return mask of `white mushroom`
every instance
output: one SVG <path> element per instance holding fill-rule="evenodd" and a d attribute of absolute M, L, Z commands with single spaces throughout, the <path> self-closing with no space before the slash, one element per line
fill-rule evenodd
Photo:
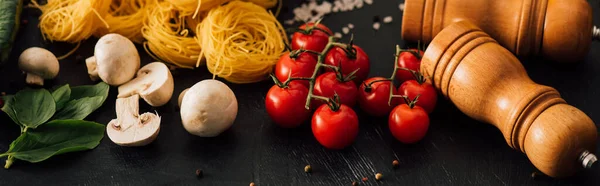
<path fill-rule="evenodd" d="M 118 98 L 116 102 L 116 110 L 117 118 L 110 121 L 107 126 L 107 134 L 111 141 L 121 146 L 143 146 L 149 144 L 155 140 L 159 132 L 161 119 L 157 114 L 150 113 L 146 113 L 139 115 L 139 95 L 135 95 L 125 98 Z"/>
<path fill-rule="evenodd" d="M 174 89 L 174 83 L 172 75 L 168 67 L 164 63 L 158 62 L 154 62 L 146 65 L 139 70 L 136 78 L 118 87 L 118 98 L 124 98 L 129 97 L 135 94 L 139 94 L 149 105 L 156 107 L 163 106 L 171 99 Z"/>
<path fill-rule="evenodd" d="M 181 106 L 181 117 L 184 128 L 190 133 L 202 137 L 215 137 L 231 127 L 236 118 L 238 110 L 238 103 L 234 93 L 227 85 L 217 80 L 204 80 L 197 83 L 193 86 L 184 94 Z"/>
<path fill-rule="evenodd" d="M 94 56 L 86 59 L 86 64 L 90 78 L 94 81 L 98 80 L 98 78 L 110 85 L 114 86 L 118 86 L 127 82 L 134 78 L 136 72 L 140 67 L 140 58 L 137 50 L 134 44 L 127 38 L 118 34 L 112 33 L 103 36 L 100 38 L 95 46 L 94 52 Z"/>
<path fill-rule="evenodd" d="M 20 69 L 26 73 L 26 83 L 31 85 L 35 85 L 44 86 L 44 79 L 51 79 L 55 78 L 58 74 L 60 69 L 58 60 L 54 54 L 47 50 L 42 48 L 36 47 L 31 47 L 22 52 L 18 60 L 18 65 Z"/>
<path fill-rule="evenodd" d="M 182 104 L 183 97 L 185 94 L 190 88 L 186 88 L 188 89 L 183 90 L 180 94 L 178 98 L 178 106 L 181 107 L 181 102 Z"/>

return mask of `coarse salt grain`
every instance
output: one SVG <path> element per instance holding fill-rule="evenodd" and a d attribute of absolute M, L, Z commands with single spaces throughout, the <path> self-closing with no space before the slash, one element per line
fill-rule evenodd
<path fill-rule="evenodd" d="M 349 23 L 348 26 L 349 29 L 354 29 L 354 25 L 351 23 Z"/>
<path fill-rule="evenodd" d="M 379 29 L 381 25 L 379 22 L 375 22 L 373 25 L 373 29 L 378 30 L 379 30 Z"/>
<path fill-rule="evenodd" d="M 383 22 L 386 23 L 391 23 L 393 20 L 392 16 L 386 16 L 385 18 L 384 16 Z"/>
<path fill-rule="evenodd" d="M 344 34 L 348 34 L 349 32 L 349 28 L 345 27 L 344 28 L 343 26 L 342 31 Z"/>
<path fill-rule="evenodd" d="M 404 11 L 405 7 L 405 3 L 401 3 L 399 6 L 399 9 L 402 11 Z"/>
<path fill-rule="evenodd" d="M 335 34 L 334 32 L 334 37 L 338 38 L 342 38 L 342 34 L 338 32 L 336 32 Z"/>
<path fill-rule="evenodd" d="M 366 4 L 371 5 L 373 2 L 373 0 L 334 0 L 333 3 L 327 1 L 323 1 L 319 5 L 316 0 L 310 0 L 310 2 L 302 4 L 298 7 L 294 8 L 293 12 L 295 16 L 294 19 L 288 20 L 283 23 L 290 25 L 294 24 L 296 22 L 315 22 L 323 17 L 328 14 L 335 12 L 345 12 L 354 10 L 362 8 Z"/>

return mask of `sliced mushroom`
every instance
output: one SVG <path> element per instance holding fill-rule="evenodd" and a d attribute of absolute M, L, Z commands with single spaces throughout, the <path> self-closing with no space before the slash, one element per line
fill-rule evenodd
<path fill-rule="evenodd" d="M 90 78 L 95 81 L 99 78 L 108 84 L 114 86 L 118 86 L 132 80 L 140 67 L 140 58 L 137 50 L 134 44 L 127 38 L 118 34 L 113 33 L 102 36 L 95 45 L 94 56 L 87 58 L 86 63 Z"/>
<path fill-rule="evenodd" d="M 139 116 L 139 95 L 135 95 L 125 98 L 118 98 L 116 102 L 116 110 L 117 118 L 110 121 L 107 126 L 107 136 L 116 144 L 123 146 L 142 146 L 147 145 L 154 141 L 158 135 L 160 128 L 161 117 L 156 114 L 150 113 L 145 113 Z"/>
<path fill-rule="evenodd" d="M 204 80 L 195 84 L 184 94 L 181 106 L 181 116 L 183 127 L 190 133 L 202 137 L 213 137 L 217 136 L 232 126 L 237 116 L 238 108 L 238 103 L 234 93 L 227 85 L 217 80 Z"/>
<path fill-rule="evenodd" d="M 123 98 L 138 94 L 149 104 L 152 106 L 157 107 L 165 105 L 172 97 L 174 89 L 174 83 L 172 75 L 168 67 L 164 63 L 158 62 L 153 62 L 142 67 L 137 73 L 137 77 L 134 79 L 122 85 L 118 89 L 118 98 Z"/>
<path fill-rule="evenodd" d="M 58 60 L 54 54 L 47 50 L 42 48 L 36 47 L 31 47 L 22 52 L 18 60 L 18 65 L 20 69 L 26 73 L 26 83 L 31 85 L 35 85 L 44 86 L 44 79 L 53 79 L 58 75 L 60 68 Z"/>

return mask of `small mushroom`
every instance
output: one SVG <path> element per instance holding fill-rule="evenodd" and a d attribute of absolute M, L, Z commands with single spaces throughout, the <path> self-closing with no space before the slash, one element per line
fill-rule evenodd
<path fill-rule="evenodd" d="M 60 69 L 58 60 L 54 54 L 47 50 L 42 48 L 36 47 L 31 47 L 22 52 L 18 60 L 18 65 L 20 69 L 26 73 L 26 83 L 32 85 L 36 85 L 43 86 L 46 79 L 51 79 L 55 78 L 58 74 Z"/>
<path fill-rule="evenodd" d="M 199 82 L 194 85 L 184 94 L 181 105 L 181 117 L 184 128 L 190 133 L 202 137 L 215 137 L 231 127 L 237 116 L 238 108 L 238 103 L 234 93 L 227 85 L 217 80 L 208 79 Z"/>
<path fill-rule="evenodd" d="M 90 57 L 86 59 L 86 64 L 89 76 L 93 81 L 97 81 L 98 78 L 110 85 L 115 86 L 121 85 L 133 79 L 140 66 L 140 58 L 137 50 L 134 44 L 127 38 L 118 34 L 113 33 L 102 36 L 95 45 L 94 56 Z"/>
<path fill-rule="evenodd" d="M 118 87 L 118 98 L 124 98 L 129 97 L 135 94 L 139 94 L 148 104 L 154 107 L 164 106 L 172 97 L 174 89 L 174 81 L 171 73 L 168 67 L 164 63 L 158 62 L 154 62 L 146 65 L 139 70 L 136 78 Z"/>
<path fill-rule="evenodd" d="M 180 94 L 178 98 L 178 106 L 181 107 L 181 102 L 182 104 L 183 97 L 185 94 L 190 88 L 186 88 L 188 89 L 183 90 Z"/>
<path fill-rule="evenodd" d="M 139 100 L 140 98 L 138 94 L 125 98 L 118 98 L 116 102 L 116 112 L 117 118 L 110 121 L 107 126 L 107 134 L 111 141 L 121 146 L 143 146 L 149 144 L 155 140 L 159 132 L 160 128 L 161 117 L 156 114 L 150 113 L 146 113 L 139 115 Z"/>

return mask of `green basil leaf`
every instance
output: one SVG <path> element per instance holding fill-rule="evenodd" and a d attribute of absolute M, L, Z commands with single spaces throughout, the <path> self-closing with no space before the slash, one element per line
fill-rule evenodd
<path fill-rule="evenodd" d="M 36 128 L 50 119 L 54 114 L 56 110 L 56 105 L 52 96 L 48 90 L 44 89 L 25 89 L 20 91 L 14 96 L 14 100 L 13 109 L 16 114 L 18 122 L 24 126 L 30 128 Z"/>
<path fill-rule="evenodd" d="M 4 106 L 0 109 L 4 112 L 13 120 L 13 122 L 17 124 L 22 126 L 18 120 L 17 117 L 16 113 L 14 110 L 14 96 L 12 95 L 5 95 L 7 96 L 3 96 L 2 99 L 4 102 Z"/>
<path fill-rule="evenodd" d="M 100 96 L 96 96 L 94 97 L 87 97 L 75 100 L 72 100 L 67 103 L 64 108 L 59 111 L 54 115 L 53 119 L 71 119 L 82 120 L 97 109 L 103 104 L 104 97 Z"/>
<path fill-rule="evenodd" d="M 56 105 L 56 110 L 61 110 L 68 101 L 69 101 L 71 93 L 71 88 L 70 90 L 69 84 L 67 84 L 60 87 L 52 92 L 52 95 L 55 101 Z"/>
<path fill-rule="evenodd" d="M 2 155 L 34 163 L 43 161 L 55 155 L 71 152 L 87 150 L 95 148 L 100 142 L 104 135 L 105 127 L 104 125 L 93 122 L 78 120 L 54 120 L 45 124 L 34 130 L 29 130 L 26 132 L 21 134 L 10 146 L 8 151 Z"/>
<path fill-rule="evenodd" d="M 103 103 L 108 96 L 110 86 L 103 82 L 101 82 L 95 85 L 88 85 L 72 87 L 71 90 L 70 100 L 74 100 L 83 98 L 87 97 L 91 97 L 102 96 L 103 98 L 101 102 Z"/>

